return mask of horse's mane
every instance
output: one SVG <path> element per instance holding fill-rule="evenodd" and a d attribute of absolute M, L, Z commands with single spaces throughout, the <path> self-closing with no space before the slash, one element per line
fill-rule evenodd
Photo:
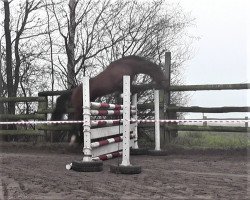
<path fill-rule="evenodd" d="M 139 61 L 143 61 L 150 62 L 150 63 L 152 62 L 148 60 L 144 57 L 142 57 L 135 55 L 128 55 L 130 56 L 125 56 L 117 60 L 122 60 L 131 59 Z"/>
<path fill-rule="evenodd" d="M 125 56 L 115 61 L 113 61 L 113 63 L 120 62 L 124 60 L 125 62 L 125 60 L 129 60 L 129 59 L 137 61 L 142 62 L 146 65 L 150 65 L 154 67 L 161 68 L 160 65 L 157 64 L 147 59 L 147 58 L 135 55 L 128 55 L 130 56 Z"/>

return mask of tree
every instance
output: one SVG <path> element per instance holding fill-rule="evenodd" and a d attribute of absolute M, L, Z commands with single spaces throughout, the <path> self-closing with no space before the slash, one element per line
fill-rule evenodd
<path fill-rule="evenodd" d="M 193 19 L 182 11 L 180 7 L 169 4 L 166 0 L 146 1 L 141 2 L 128 0 L 107 1 L 85 1 L 73 0 L 65 1 L 43 0 L 44 1 L 35 0 L 21 3 L 13 1 L 3 1 L 6 6 L 5 19 L 6 23 L 5 42 L 3 42 L 2 50 L 3 66 L 1 70 L 3 79 L 1 86 L 5 93 L 12 95 L 31 95 L 40 90 L 55 89 L 67 89 L 81 82 L 81 77 L 84 75 L 94 76 L 101 71 L 112 61 L 124 56 L 134 54 L 146 57 L 151 60 L 161 65 L 164 65 L 164 52 L 168 51 L 172 51 L 172 67 L 173 83 L 181 81 L 180 76 L 180 67 L 191 56 L 190 49 L 192 40 L 188 38 L 184 39 L 186 28 L 192 24 Z M 138 81 L 143 82 L 148 81 L 148 77 L 143 76 L 139 76 Z M 11 5 L 8 12 L 7 7 Z M 42 79 L 37 77 L 45 77 Z"/>
<path fill-rule="evenodd" d="M 5 68 L 6 73 L 7 81 L 5 85 L 7 86 L 7 93 L 9 97 L 17 96 L 18 87 L 20 83 L 20 78 L 22 77 L 21 72 L 21 66 L 24 62 L 28 56 L 24 54 L 32 55 L 30 52 L 28 53 L 21 50 L 25 47 L 25 43 L 21 43 L 21 40 L 25 40 L 27 42 L 30 38 L 39 36 L 42 33 L 34 31 L 38 29 L 36 28 L 41 28 L 41 23 L 39 23 L 39 20 L 33 12 L 41 8 L 41 2 L 36 0 L 30 1 L 26 0 L 24 4 L 18 4 L 19 10 L 16 14 L 15 22 L 16 27 L 13 27 L 11 23 L 11 19 L 10 2 L 8 0 L 4 0 L 4 10 L 5 16 L 4 23 L 5 45 L 6 55 L 5 53 L 6 66 L 6 70 Z M 15 111 L 15 104 L 11 102 L 8 105 L 8 112 L 14 115 Z M 24 34 L 26 30 L 30 30 L 28 34 Z M 15 34 L 13 34 L 13 30 L 15 30 Z M 24 68 L 23 72 L 27 71 Z M 37 18 L 37 22 L 35 19 Z M 12 41 L 12 37 L 14 38 Z"/>
<path fill-rule="evenodd" d="M 173 50 L 173 69 L 176 73 L 178 67 L 190 56 L 190 44 L 181 40 L 185 32 L 185 28 L 191 24 L 193 20 L 189 16 L 185 15 L 181 9 L 173 6 L 165 4 L 164 0 L 149 2 L 138 3 L 137 1 L 103 1 L 99 2 L 70 0 L 67 8 L 63 2 L 54 6 L 53 13 L 57 20 L 58 28 L 61 35 L 64 41 L 64 50 L 67 56 L 66 61 L 61 56 L 60 60 L 61 68 L 67 63 L 67 69 L 64 68 L 63 73 L 67 75 L 68 89 L 73 85 L 78 84 L 82 76 L 86 74 L 92 76 L 96 74 L 108 65 L 112 61 L 124 56 L 134 54 L 146 57 L 160 64 L 164 64 L 164 52 Z M 168 10 L 165 13 L 164 9 Z"/>
<path fill-rule="evenodd" d="M 6 44 L 6 66 L 7 84 L 7 92 L 9 97 L 13 97 L 14 95 L 14 88 L 12 72 L 12 50 L 11 46 L 12 46 L 10 30 L 10 15 L 9 2 L 6 0 L 4 2 L 5 19 L 4 22 L 4 28 Z M 14 114 L 15 112 L 15 107 L 12 102 L 9 102 L 8 105 L 8 112 Z"/>

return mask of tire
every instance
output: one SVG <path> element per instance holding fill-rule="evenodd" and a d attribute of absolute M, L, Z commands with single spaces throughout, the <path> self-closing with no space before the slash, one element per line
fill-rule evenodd
<path fill-rule="evenodd" d="M 103 170 L 103 162 L 101 161 L 97 161 L 83 162 L 73 161 L 72 164 L 71 169 L 75 171 L 82 172 L 99 172 Z"/>
<path fill-rule="evenodd" d="M 126 166 L 118 165 L 120 166 L 114 165 L 110 165 L 110 171 L 111 173 L 120 174 L 140 174 L 142 170 L 141 171 L 141 166 Z"/>
<path fill-rule="evenodd" d="M 133 155 L 147 155 L 148 153 L 148 149 L 138 148 L 140 149 L 135 149 L 131 148 L 130 150 L 130 154 Z"/>
<path fill-rule="evenodd" d="M 161 150 L 148 150 L 148 155 L 153 156 L 165 156 L 170 155 L 170 152 L 169 151 Z"/>

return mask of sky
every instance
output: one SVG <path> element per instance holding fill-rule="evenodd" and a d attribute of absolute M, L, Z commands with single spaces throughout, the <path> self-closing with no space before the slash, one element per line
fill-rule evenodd
<path fill-rule="evenodd" d="M 180 4 L 184 11 L 191 12 L 191 16 L 195 18 L 195 26 L 188 29 L 189 34 L 194 34 L 200 37 L 200 40 L 194 43 L 195 52 L 193 58 L 186 63 L 186 69 L 183 76 L 185 80 L 185 84 L 218 84 L 241 83 L 245 83 L 250 82 L 249 77 L 249 71 L 247 72 L 249 61 L 247 63 L 247 24 L 250 20 L 249 14 L 247 14 L 247 6 L 250 8 L 248 0 L 179 0 Z M 229 90 L 227 91 L 209 91 L 190 92 L 190 97 L 189 106 L 217 107 L 224 106 L 250 106 L 249 98 L 247 101 L 247 94 L 250 98 L 249 90 Z M 248 113 L 229 113 L 227 114 L 204 114 L 209 117 L 226 118 L 234 118 L 250 116 Z M 190 114 L 185 118 L 202 118 L 202 114 Z M 173 0 L 174 2 L 178 2 L 178 0 Z M 250 52 L 248 48 L 248 53 Z"/>
<path fill-rule="evenodd" d="M 195 18 L 195 26 L 188 29 L 189 34 L 201 37 L 199 38 L 201 39 L 194 43 L 195 52 L 192 59 L 186 63 L 185 70 L 183 75 L 185 84 L 216 84 L 239 83 L 250 83 L 250 68 L 249 63 L 250 47 L 250 41 L 248 35 L 250 35 L 250 26 L 246 24 L 250 22 L 250 15 L 248 11 L 250 10 L 250 0 L 167 0 L 178 4 L 182 7 L 184 11 L 191 13 L 191 16 Z M 189 106 L 217 107 L 224 106 L 250 106 L 250 90 L 229 90 L 227 91 L 209 91 L 190 92 L 190 97 Z M 230 113 L 228 114 L 204 114 L 210 117 L 216 117 L 220 118 L 227 117 L 233 118 L 250 116 L 248 113 Z M 197 113 L 199 114 L 189 114 L 186 118 L 201 118 L 203 114 Z"/>

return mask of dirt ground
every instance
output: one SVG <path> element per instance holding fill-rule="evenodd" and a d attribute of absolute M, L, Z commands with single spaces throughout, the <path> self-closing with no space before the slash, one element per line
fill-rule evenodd
<path fill-rule="evenodd" d="M 209 199 L 230 199 L 237 200 L 250 199 L 249 193 L 250 191 L 248 183 L 249 177 L 248 171 L 247 152 L 233 152 L 207 151 L 173 152 L 167 156 L 132 156 L 131 161 L 132 164 L 142 166 L 142 173 L 137 175 L 129 175 L 113 174 L 109 172 L 109 165 L 120 163 L 121 159 L 113 159 L 104 162 L 104 170 L 100 172 L 83 173 L 65 170 L 65 165 L 75 160 L 80 160 L 82 155 L 69 150 L 63 145 L 53 148 L 46 146 L 20 145 L 0 144 L 0 199 L 49 199 L 53 200 L 60 199 L 102 199 L 106 200 L 119 199 L 151 200 L 158 199 L 200 199 L 204 200 Z"/>

